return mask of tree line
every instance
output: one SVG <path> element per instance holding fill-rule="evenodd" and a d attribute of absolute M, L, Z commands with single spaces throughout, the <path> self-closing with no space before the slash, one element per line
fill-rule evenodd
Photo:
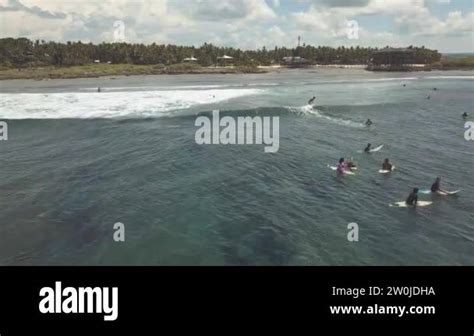
<path fill-rule="evenodd" d="M 251 66 L 279 64 L 284 57 L 301 57 L 306 59 L 309 64 L 366 64 L 389 61 L 396 63 L 401 61 L 400 57 L 413 63 L 429 64 L 439 61 L 442 56 L 436 50 L 432 50 L 422 47 L 407 47 L 410 51 L 409 56 L 405 53 L 395 53 L 389 57 L 384 55 L 384 49 L 356 47 L 342 47 L 335 48 L 324 46 L 318 46 L 304 45 L 296 48 L 276 47 L 272 49 L 244 50 L 227 47 L 220 47 L 205 43 L 199 47 L 156 44 L 110 43 L 92 44 L 79 41 L 62 43 L 42 40 L 32 41 L 26 38 L 2 38 L 0 42 L 0 66 L 21 68 L 28 67 L 53 66 L 72 66 L 90 64 L 97 60 L 118 64 L 130 64 L 143 65 L 160 64 L 167 65 L 181 63 L 187 58 L 192 56 L 198 59 L 197 63 L 203 66 L 210 66 L 217 63 L 220 56 L 227 55 L 233 57 L 232 63 L 236 65 Z"/>

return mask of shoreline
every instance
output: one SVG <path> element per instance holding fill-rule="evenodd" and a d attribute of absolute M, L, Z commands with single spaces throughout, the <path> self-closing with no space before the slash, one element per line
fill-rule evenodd
<path fill-rule="evenodd" d="M 383 69 L 375 70 L 370 70 L 366 64 L 320 64 L 297 68 L 293 68 L 281 65 L 261 66 L 252 67 L 248 66 L 202 67 L 191 64 L 177 65 L 166 67 L 162 67 L 154 65 L 106 64 L 93 64 L 89 65 L 68 67 L 46 67 L 15 69 L 0 69 L 0 81 L 15 80 L 24 80 L 43 81 L 63 79 L 111 78 L 119 77 L 163 75 L 173 76 L 178 75 L 231 75 L 254 74 L 264 74 L 283 71 L 300 70 L 311 71 L 317 69 L 352 70 L 362 70 L 370 72 L 418 72 L 443 71 L 472 71 L 474 68 L 458 67 L 441 68 L 428 66 L 427 68 L 419 65 L 408 70 Z"/>
<path fill-rule="evenodd" d="M 56 67 L 50 66 L 46 67 L 11 69 L 0 69 L 0 81 L 5 80 L 34 80 L 38 81 L 60 79 L 98 78 L 111 77 L 121 77 L 151 75 L 184 75 L 241 74 L 258 74 L 270 72 L 271 71 L 255 67 L 240 66 L 234 67 L 202 67 L 191 65 L 177 65 L 166 67 L 153 65 L 107 64 L 93 64 L 91 65 L 64 67 Z"/>

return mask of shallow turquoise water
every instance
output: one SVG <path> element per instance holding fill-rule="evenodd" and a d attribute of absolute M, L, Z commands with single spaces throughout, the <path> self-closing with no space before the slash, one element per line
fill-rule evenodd
<path fill-rule="evenodd" d="M 12 81 L 0 83 L 0 119 L 9 122 L 9 140 L 0 142 L 0 265 L 363 265 L 474 265 L 474 209 L 473 144 L 464 139 L 463 111 L 474 115 L 474 77 L 472 72 L 436 72 L 401 74 L 340 70 L 321 70 L 309 72 L 295 70 L 262 75 L 143 77 L 36 82 Z M 194 141 L 196 113 L 207 115 L 215 109 L 228 116 L 278 116 L 280 120 L 280 150 L 275 154 L 265 154 L 262 146 L 199 146 Z M 421 197 L 435 202 L 432 206 L 418 210 L 389 208 L 388 203 L 404 200 L 412 187 L 428 188 L 437 176 L 443 177 L 443 187 L 448 190 L 463 189 L 459 197 Z M 352 157 L 360 167 L 356 176 L 338 177 L 326 165 L 336 163 L 339 157 Z M 112 240 L 115 222 L 125 223 L 127 241 L 118 244 Z M 352 244 L 347 239 L 347 224 L 357 222 L 360 228 L 360 241 Z M 386 156 L 398 167 L 390 177 L 377 174 Z M 367 155 L 357 153 L 369 142 L 386 145 L 381 152 Z M 313 112 L 304 105 L 314 94 L 319 99 Z M 375 123 L 370 129 L 362 125 L 368 117 Z M 95 93 L 97 86 L 102 86 L 103 93 Z"/>

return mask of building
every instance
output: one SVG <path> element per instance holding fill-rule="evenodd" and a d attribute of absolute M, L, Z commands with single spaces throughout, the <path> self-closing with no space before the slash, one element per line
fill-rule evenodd
<path fill-rule="evenodd" d="M 198 60 L 198 59 L 194 57 L 190 57 L 188 58 L 184 58 L 183 62 L 187 63 L 191 63 L 199 61 Z"/>
<path fill-rule="evenodd" d="M 217 59 L 217 63 L 220 65 L 226 66 L 233 61 L 233 57 L 227 55 L 223 55 L 225 56 L 219 57 Z"/>
<path fill-rule="evenodd" d="M 292 57 L 284 57 L 281 62 L 281 65 L 294 68 L 299 67 L 304 67 L 309 65 L 309 61 L 304 58 L 298 56 Z"/>

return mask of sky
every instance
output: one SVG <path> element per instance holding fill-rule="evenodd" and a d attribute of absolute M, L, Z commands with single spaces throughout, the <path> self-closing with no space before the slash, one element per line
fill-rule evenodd
<path fill-rule="evenodd" d="M 199 46 L 206 42 L 221 46 L 230 46 L 243 49 L 271 49 L 277 46 L 296 47 L 300 35 L 302 44 L 334 46 L 392 47 L 423 46 L 445 52 L 474 52 L 474 0 L 0 0 L 0 37 L 24 37 L 49 41 L 122 42 L 192 45 Z"/>

